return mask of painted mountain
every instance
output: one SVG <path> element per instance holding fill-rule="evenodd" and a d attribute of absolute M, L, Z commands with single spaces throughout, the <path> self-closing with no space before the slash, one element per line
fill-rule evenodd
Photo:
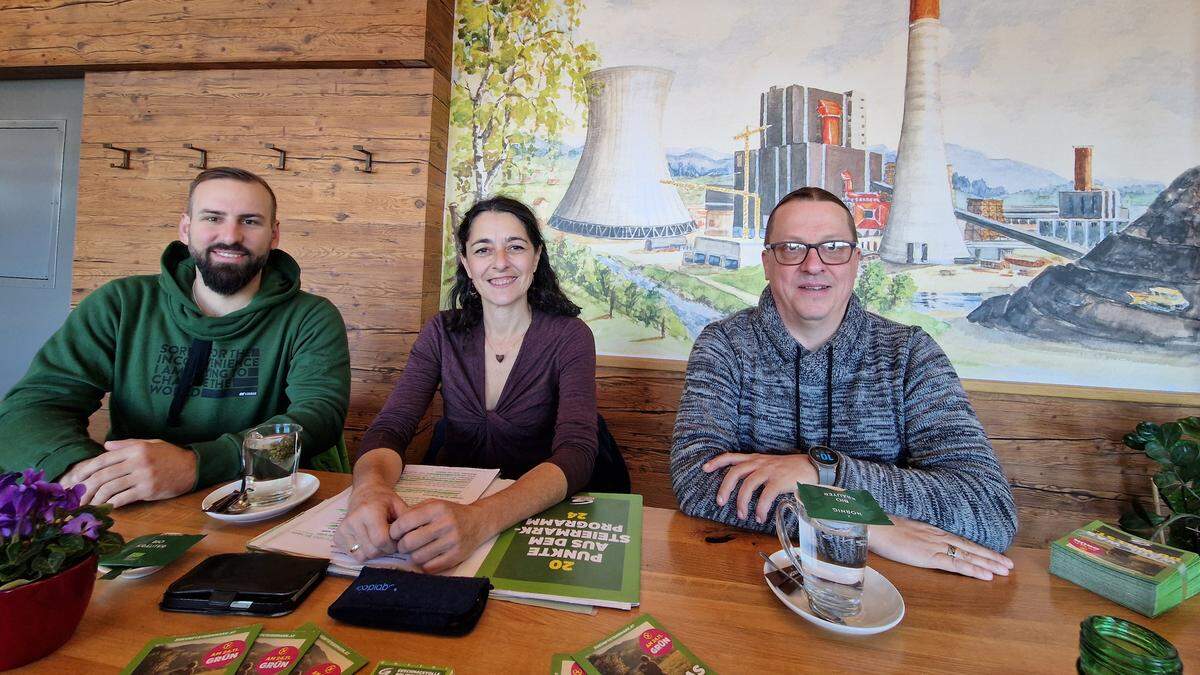
<path fill-rule="evenodd" d="M 1082 336 L 1191 350 L 1200 346 L 1200 165 L 1183 173 L 1161 194 L 1144 214 L 1120 232 L 1108 236 L 1082 258 L 1070 264 L 1051 267 L 1018 292 L 989 298 L 969 315 L 968 320 L 985 326 L 1072 343 Z"/>
<path fill-rule="evenodd" d="M 726 176 L 733 174 L 733 155 L 706 148 L 692 148 L 682 149 L 668 148 L 667 153 L 668 165 L 671 176 L 676 177 Z"/>

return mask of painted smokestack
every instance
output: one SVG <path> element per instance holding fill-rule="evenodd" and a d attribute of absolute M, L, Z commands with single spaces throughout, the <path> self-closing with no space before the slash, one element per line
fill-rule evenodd
<path fill-rule="evenodd" d="M 892 212 L 880 246 L 880 255 L 884 260 L 903 263 L 951 264 L 956 258 L 969 256 L 954 212 L 951 188 L 947 179 L 947 165 L 942 126 L 938 53 L 941 29 L 939 0 L 911 0 L 904 114 L 897 159 Z"/>
<path fill-rule="evenodd" d="M 1089 191 L 1094 190 L 1092 176 L 1092 156 L 1093 150 L 1092 146 L 1074 146 L 1075 159 L 1074 170 L 1074 189 L 1077 191 Z"/>

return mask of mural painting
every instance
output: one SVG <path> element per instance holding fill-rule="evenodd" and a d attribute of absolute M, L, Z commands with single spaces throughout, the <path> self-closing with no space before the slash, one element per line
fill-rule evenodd
<path fill-rule="evenodd" d="M 1185 0 L 972 3 L 913 0 L 907 5 L 834 0 L 810 3 L 593 0 L 458 1 L 447 197 L 444 279 L 453 277 L 454 251 L 449 235 L 459 215 L 475 200 L 494 193 L 514 196 L 533 206 L 542 221 L 552 262 L 606 355 L 685 360 L 695 337 L 707 323 L 755 304 L 765 284 L 761 262 L 763 226 L 774 202 L 797 186 L 817 185 L 841 197 L 854 214 L 863 260 L 855 293 L 869 309 L 899 322 L 921 326 L 939 341 L 963 378 L 1182 392 L 1200 392 L 1200 114 L 1198 97 L 1200 7 Z"/>

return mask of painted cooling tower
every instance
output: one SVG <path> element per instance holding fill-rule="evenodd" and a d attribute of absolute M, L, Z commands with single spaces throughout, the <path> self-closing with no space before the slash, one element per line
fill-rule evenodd
<path fill-rule="evenodd" d="M 941 27 L 939 0 L 910 0 L 910 16 L 907 71 L 903 120 L 898 152 L 892 210 L 880 247 L 880 255 L 884 260 L 901 263 L 951 264 L 957 258 L 969 256 L 954 213 L 951 188 L 947 176 L 947 166 L 942 127 L 938 54 Z"/>
<path fill-rule="evenodd" d="M 550 226 L 563 231 L 601 238 L 630 239 L 678 235 L 692 231 L 696 227 L 675 188 L 659 181 L 670 177 L 661 139 L 661 130 L 665 100 L 673 78 L 672 71 L 657 68 L 630 66 L 601 69 L 588 74 L 589 99 L 586 141 L 571 183 L 549 222 Z"/>

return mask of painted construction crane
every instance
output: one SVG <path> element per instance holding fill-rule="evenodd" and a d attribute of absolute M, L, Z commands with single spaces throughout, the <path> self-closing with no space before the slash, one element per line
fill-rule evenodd
<path fill-rule="evenodd" d="M 723 186 L 717 186 L 667 179 L 662 179 L 661 183 L 681 188 L 691 188 L 708 190 L 735 195 L 743 197 L 747 206 L 752 207 L 755 218 L 755 226 L 756 232 L 761 225 L 761 219 L 760 196 L 756 193 Z"/>
<path fill-rule="evenodd" d="M 767 124 L 753 129 L 748 124 L 744 130 L 732 137 L 736 140 L 742 140 L 744 145 L 742 158 L 745 164 L 744 177 L 744 190 L 740 191 L 734 190 L 716 190 L 723 192 L 729 192 L 743 195 L 743 218 L 742 222 L 748 225 L 751 221 L 750 217 L 751 201 L 746 195 L 753 194 L 755 205 L 755 227 L 752 231 L 749 227 L 743 226 L 742 231 L 744 238 L 753 238 L 755 233 L 760 232 L 758 227 L 761 223 L 761 217 L 760 198 L 758 194 L 749 192 L 750 172 L 749 174 L 750 139 L 755 133 L 762 135 L 771 125 Z"/>

